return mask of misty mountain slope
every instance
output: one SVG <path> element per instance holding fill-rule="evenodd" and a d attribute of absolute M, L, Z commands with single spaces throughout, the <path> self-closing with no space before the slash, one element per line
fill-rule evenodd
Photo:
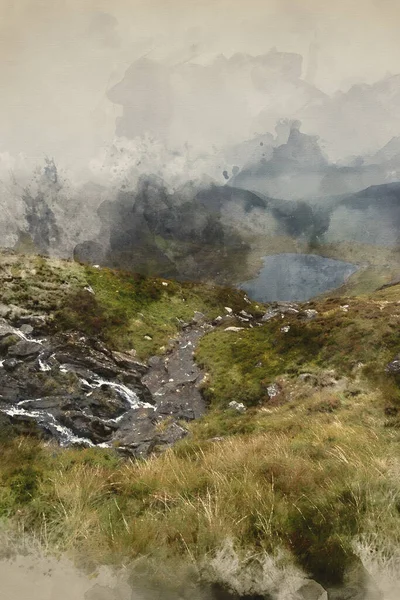
<path fill-rule="evenodd" d="M 346 597 L 353 600 L 373 589 L 386 564 L 397 564 L 399 529 L 397 499 L 399 491 L 397 475 L 399 398 L 399 285 L 359 298 L 328 298 L 303 304 L 277 303 L 267 306 L 251 303 L 241 292 L 209 286 L 186 284 L 84 266 L 71 262 L 8 253 L 0 255 L 1 311 L 0 351 L 2 355 L 0 409 L 10 402 L 31 402 L 18 405 L 20 414 L 0 421 L 0 504 L 8 529 L 22 527 L 50 549 L 65 550 L 92 564 L 148 558 L 176 573 L 175 564 L 196 566 L 196 577 L 234 591 L 240 598 L 282 592 L 285 598 L 301 599 L 297 591 L 312 577 L 334 598 Z M 40 438 L 40 431 L 21 427 L 22 419 L 36 419 L 39 411 L 54 411 L 58 396 L 68 394 L 64 422 L 76 426 L 77 413 L 86 424 L 90 409 L 113 414 L 121 410 L 118 388 L 139 390 L 145 369 L 172 373 L 181 337 L 203 325 L 194 356 L 204 376 L 199 388 L 208 408 L 203 418 L 177 421 L 186 438 L 168 437 L 169 450 L 159 441 L 176 429 L 167 412 L 154 430 L 159 444 L 147 447 L 150 460 L 126 461 L 111 448 L 61 448 Z M 129 430 L 131 444 L 143 442 L 143 429 L 150 407 L 136 407 L 137 419 Z M 172 394 L 177 402 L 183 393 L 178 381 L 169 381 L 157 392 Z M 32 412 L 33 394 L 40 394 L 40 408 Z M 102 385 L 95 388 L 96 372 L 101 369 Z M 134 357 L 134 349 L 144 360 L 152 356 L 147 365 Z M 57 346 L 40 359 L 41 354 L 56 341 Z M 246 559 L 257 551 L 257 564 Z M 31 384 L 22 385 L 29 372 Z"/>
<path fill-rule="evenodd" d="M 343 193 L 357 192 L 371 185 L 383 184 L 397 178 L 396 174 L 400 164 L 397 156 L 379 155 L 372 157 L 367 161 L 361 156 L 351 161 L 348 165 L 330 163 L 322 151 L 318 141 L 318 136 L 311 136 L 300 131 L 300 122 L 292 121 L 287 141 L 270 149 L 269 156 L 258 156 L 256 160 L 247 164 L 236 174 L 230 179 L 229 184 L 273 197 L 295 200 L 302 200 L 320 203 L 322 198 Z"/>
<path fill-rule="evenodd" d="M 372 84 L 360 83 L 351 86 L 347 92 L 340 91 L 333 95 L 309 104 L 298 116 L 307 128 L 318 133 L 326 141 L 330 154 L 342 158 L 344 147 L 348 155 L 370 154 L 375 149 L 383 146 L 399 131 L 400 121 L 398 108 L 400 99 L 400 76 L 396 74 L 386 76 Z"/>
<path fill-rule="evenodd" d="M 365 243 L 378 246 L 397 246 L 399 242 L 400 222 L 400 183 L 392 183 L 376 186 L 372 186 L 362 191 L 352 195 L 340 197 L 334 201 L 335 205 L 331 212 L 329 228 L 324 236 L 327 241 L 350 241 Z"/>
<path fill-rule="evenodd" d="M 248 256 L 256 240 L 261 239 L 270 244 L 270 248 L 282 248 L 284 239 L 297 243 L 306 244 L 322 237 L 329 224 L 329 213 L 318 207 L 312 207 L 306 203 L 274 199 L 229 185 L 221 186 L 216 184 L 196 186 L 188 190 L 187 185 L 173 193 L 168 192 L 161 178 L 141 178 L 136 192 L 120 192 L 114 202 L 105 202 L 99 207 L 98 214 L 103 225 L 97 237 L 77 246 L 74 254 L 77 259 L 149 273 L 156 273 L 188 279 L 196 278 L 235 282 L 246 277 L 253 270 L 248 264 Z"/>
<path fill-rule="evenodd" d="M 16 202 L 15 218 L 3 210 L 6 243 L 20 250 L 74 258 L 83 262 L 123 268 L 135 272 L 173 277 L 183 280 L 206 280 L 235 284 L 254 278 L 262 265 L 263 257 L 283 252 L 312 253 L 352 262 L 355 255 L 357 265 L 375 264 L 370 284 L 364 269 L 362 290 L 368 291 L 391 280 L 397 273 L 396 256 L 389 257 L 387 277 L 383 275 L 381 256 L 388 254 L 383 248 L 396 248 L 398 236 L 397 184 L 384 184 L 356 194 L 292 200 L 272 196 L 235 186 L 233 179 L 222 185 L 206 179 L 191 180 L 172 189 L 161 176 L 141 176 L 135 185 L 120 190 L 117 186 L 109 199 L 106 186 L 88 183 L 75 188 L 57 168 L 54 162 L 49 160 L 24 188 L 16 183 L 13 192 Z M 307 174 L 315 161 L 315 156 L 308 163 L 300 148 L 310 144 L 323 166 L 325 160 L 314 142 L 297 130 L 292 141 L 273 149 L 277 154 L 276 164 L 285 172 L 287 159 L 303 165 Z M 263 183 L 274 180 L 272 172 L 262 178 Z M 360 251 L 364 244 L 364 257 Z"/>

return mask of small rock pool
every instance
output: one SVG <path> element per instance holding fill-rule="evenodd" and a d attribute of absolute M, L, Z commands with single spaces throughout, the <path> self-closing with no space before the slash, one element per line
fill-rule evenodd
<path fill-rule="evenodd" d="M 239 288 L 244 290 L 253 299 L 260 302 L 283 301 L 306 301 L 325 292 L 339 287 L 354 273 L 358 270 L 357 266 L 351 263 L 310 254 L 281 253 L 263 258 L 263 266 L 256 278 L 239 284 Z"/>

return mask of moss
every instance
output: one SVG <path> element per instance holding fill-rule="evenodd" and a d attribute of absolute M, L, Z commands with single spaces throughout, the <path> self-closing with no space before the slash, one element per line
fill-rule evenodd
<path fill-rule="evenodd" d="M 88 289 L 81 289 L 66 297 L 64 304 L 56 314 L 55 318 L 60 329 L 78 329 L 90 335 L 98 335 L 112 347 L 121 350 L 135 348 L 140 358 L 163 352 L 170 338 L 177 334 L 182 322 L 190 322 L 195 311 L 203 312 L 207 318 L 211 319 L 224 312 L 224 306 L 229 306 L 236 310 L 260 311 L 256 304 L 246 302 L 244 292 L 211 285 L 188 283 L 182 283 L 109 269 L 97 269 L 83 266 Z"/>
<path fill-rule="evenodd" d="M 213 405 L 226 406 L 232 400 L 243 402 L 248 406 L 269 402 L 267 388 L 279 375 L 286 374 L 293 376 L 315 369 L 333 369 L 344 375 L 351 376 L 359 364 L 364 365 L 364 374 L 374 381 L 379 381 L 378 386 L 397 388 L 399 382 L 388 383 L 394 378 L 385 372 L 386 365 L 397 354 L 400 347 L 400 331 L 398 327 L 400 292 L 399 288 L 396 295 L 391 294 L 391 300 L 385 300 L 381 292 L 373 296 L 354 299 L 329 299 L 308 303 L 307 307 L 317 310 L 318 316 L 311 321 L 305 321 L 301 314 L 285 316 L 284 320 L 274 319 L 259 327 L 235 333 L 218 329 L 204 336 L 200 342 L 196 356 L 199 363 L 209 374 L 204 387 L 204 395 Z M 290 328 L 286 332 L 282 330 L 283 323 Z M 392 389 L 392 397 L 399 394 Z"/>

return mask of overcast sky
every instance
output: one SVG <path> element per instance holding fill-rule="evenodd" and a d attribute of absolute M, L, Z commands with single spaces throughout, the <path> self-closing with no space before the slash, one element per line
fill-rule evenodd
<path fill-rule="evenodd" d="M 137 58 L 145 54 L 170 65 L 190 60 L 205 64 L 219 52 L 229 56 L 236 52 L 262 54 L 275 47 L 282 51 L 300 52 L 304 57 L 304 76 L 308 74 L 323 91 L 330 93 L 339 88 L 346 90 L 353 82 L 372 82 L 388 74 L 400 72 L 400 45 L 398 34 L 400 23 L 400 6 L 398 0 L 265 0 L 0 0 L 0 127 L 1 151 L 6 147 L 12 152 L 23 151 L 39 155 L 47 150 L 53 152 L 61 138 L 66 156 L 85 156 L 113 134 L 115 119 L 121 109 L 107 100 L 104 92 L 120 80 L 128 66 Z M 310 45 L 314 56 L 311 72 L 309 68 Z M 79 148 L 77 144 L 77 132 L 81 132 Z"/>

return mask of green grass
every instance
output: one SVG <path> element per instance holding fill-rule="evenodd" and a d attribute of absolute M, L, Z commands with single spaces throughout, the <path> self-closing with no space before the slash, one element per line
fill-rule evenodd
<path fill-rule="evenodd" d="M 213 442 L 206 438 L 204 422 L 199 424 L 203 436 L 196 437 L 197 424 L 193 425 L 193 436 L 162 455 L 143 461 L 124 461 L 108 451 L 94 449 L 80 450 L 45 447 L 32 439 L 18 438 L 2 442 L 0 470 L 0 514 L 16 527 L 32 534 L 48 547 L 77 552 L 91 562 L 106 562 L 122 556 L 128 559 L 144 555 L 158 559 L 165 558 L 202 564 L 207 556 L 213 557 L 225 540 L 231 540 L 238 554 L 275 555 L 281 548 L 290 553 L 298 564 L 324 584 L 340 582 L 345 568 L 354 559 L 352 540 L 375 534 L 375 544 L 383 551 L 386 543 L 396 545 L 400 540 L 399 502 L 400 488 L 396 474 L 400 436 L 385 428 L 383 415 L 373 396 L 368 394 L 357 403 L 346 402 L 334 413 L 320 412 L 320 396 L 298 402 L 295 407 L 281 406 L 268 413 L 258 410 L 251 415 L 257 426 L 253 432 L 241 433 L 231 430 L 223 441 Z M 237 415 L 237 421 L 247 421 L 248 415 Z"/>
<path fill-rule="evenodd" d="M 306 306 L 318 310 L 318 317 L 307 323 L 301 315 L 286 315 L 285 319 L 274 319 L 259 327 L 234 333 L 218 329 L 202 337 L 196 355 L 198 361 L 209 374 L 206 380 L 204 394 L 214 406 L 226 406 L 233 399 L 251 406 L 268 402 L 267 388 L 279 376 L 284 374 L 294 377 L 300 374 L 317 369 L 335 369 L 339 374 L 351 377 L 357 366 L 361 364 L 371 379 L 392 382 L 394 378 L 385 373 L 385 366 L 397 354 L 400 347 L 400 331 L 399 327 L 400 313 L 400 285 L 395 290 L 387 293 L 380 292 L 370 297 L 331 299 L 310 303 Z M 282 331 L 283 325 L 291 327 L 287 333 Z M 391 300 L 384 300 L 388 296 Z"/>
<path fill-rule="evenodd" d="M 196 283 L 183 283 L 110 269 L 99 269 L 71 262 L 42 257 L 5 254 L 0 257 L 0 302 L 18 307 L 24 311 L 49 315 L 54 327 L 63 330 L 77 329 L 89 335 L 100 336 L 112 349 L 123 350 L 135 349 L 139 358 L 144 359 L 151 355 L 164 352 L 168 341 L 179 332 L 182 322 L 190 322 L 195 311 L 203 312 L 208 320 L 225 313 L 224 307 L 228 306 L 237 311 L 244 309 L 249 312 L 263 314 L 257 304 L 246 302 L 244 292 L 225 287 Z"/>
<path fill-rule="evenodd" d="M 62 328 L 77 328 L 91 335 L 98 335 L 113 348 L 120 350 L 135 349 L 139 357 L 145 358 L 153 354 L 163 353 L 169 340 L 180 331 L 182 322 L 190 322 L 195 311 L 203 312 L 208 321 L 225 312 L 224 307 L 228 306 L 237 311 L 245 309 L 254 313 L 262 313 L 255 303 L 246 302 L 244 292 L 213 285 L 190 283 L 184 283 L 104 269 L 100 270 L 84 266 L 86 278 L 95 294 L 82 289 L 67 300 L 56 316 Z"/>
<path fill-rule="evenodd" d="M 307 304 L 318 311 L 317 319 L 305 322 L 300 315 L 287 315 L 256 327 L 235 332 L 218 328 L 202 337 L 195 356 L 207 373 L 202 389 L 211 409 L 201 419 L 188 425 L 191 435 L 163 454 L 135 462 L 120 458 L 112 451 L 97 449 L 63 449 L 37 441 L 34 436 L 16 437 L 12 429 L 0 428 L 0 516 L 9 528 L 33 535 L 47 548 L 79 554 L 80 560 L 93 564 L 147 556 L 160 563 L 170 559 L 177 564 L 190 563 L 205 569 L 226 542 L 231 542 L 239 558 L 277 556 L 281 550 L 323 585 L 341 582 L 345 569 L 354 559 L 354 542 L 369 543 L 377 555 L 388 559 L 400 546 L 400 487 L 399 483 L 400 405 L 400 378 L 385 372 L 385 365 L 399 353 L 400 285 L 367 296 L 323 299 Z M 263 308 L 247 303 L 242 292 L 201 284 L 175 282 L 41 258 L 6 255 L 0 263 L 1 300 L 26 310 L 52 315 L 49 327 L 72 329 L 99 336 L 115 349 L 135 349 L 141 358 L 164 351 L 169 339 L 179 332 L 179 320 L 190 321 L 196 309 L 210 319 L 224 312 L 224 306 L 260 314 Z M 249 407 L 243 415 L 226 407 L 231 400 L 243 402 Z M 270 400 L 267 387 L 275 382 L 280 393 Z M 287 334 L 281 330 L 283 325 L 291 326 Z"/>

